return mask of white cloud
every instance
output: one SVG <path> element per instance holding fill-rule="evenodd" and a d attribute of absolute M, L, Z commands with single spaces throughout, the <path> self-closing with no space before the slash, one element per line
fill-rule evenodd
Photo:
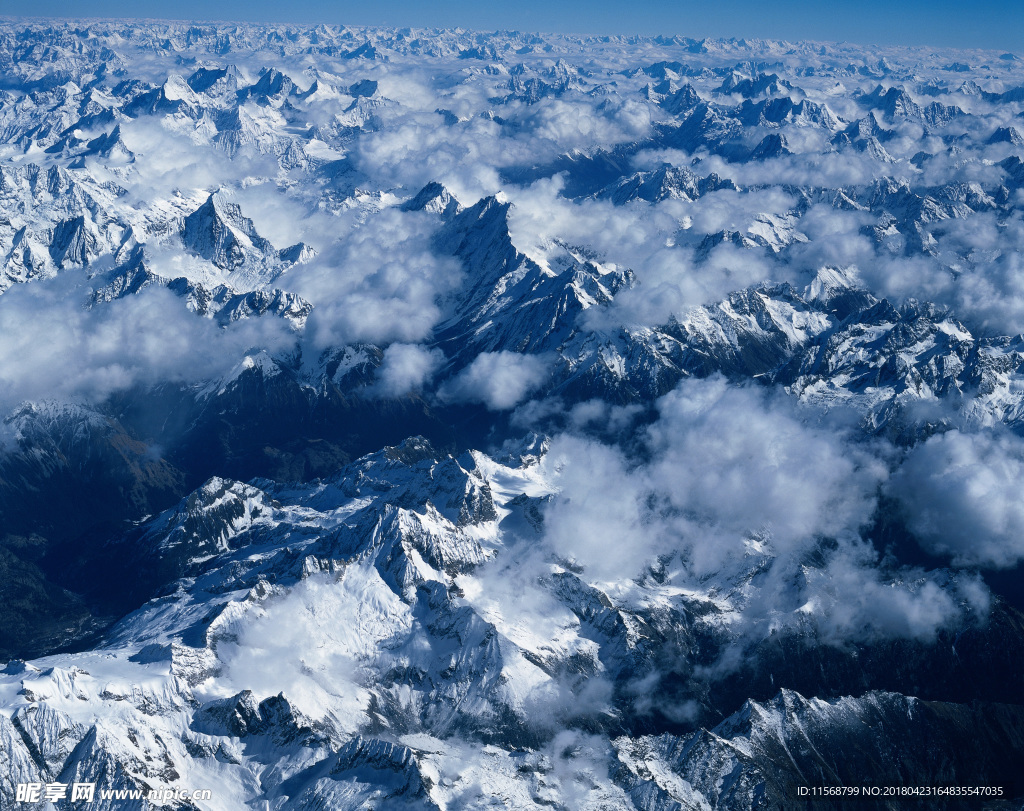
<path fill-rule="evenodd" d="M 770 526 L 774 542 L 796 543 L 813 536 L 838 536 L 856 530 L 870 519 L 876 486 L 886 477 L 886 469 L 873 447 L 854 444 L 835 425 L 814 426 L 815 412 L 800 412 L 792 402 L 777 393 L 752 387 L 738 389 L 719 377 L 704 381 L 687 380 L 659 402 L 660 420 L 650 429 L 651 445 L 660 452 L 660 471 L 674 482 L 672 501 L 689 514 L 706 516 L 716 524 L 737 532 L 753 530 L 761 523 Z"/>
<path fill-rule="evenodd" d="M 248 319 L 235 322 L 226 329 L 187 310 L 184 301 L 161 287 L 146 288 L 139 294 L 88 309 L 83 306 L 84 294 L 79 273 L 69 272 L 48 281 L 15 286 L 0 297 L 0 355 L 5 359 L 0 368 L 0 404 L 6 412 L 23 400 L 82 398 L 95 402 L 134 385 L 152 385 L 162 382 L 197 382 L 213 379 L 228 371 L 245 354 L 262 348 L 271 352 L 286 350 L 294 345 L 295 337 L 281 318 Z"/>
<path fill-rule="evenodd" d="M 160 198 L 173 195 L 178 189 L 186 193 L 198 189 L 212 191 L 221 185 L 232 184 L 244 178 L 264 176 L 272 177 L 277 174 L 277 163 L 273 156 L 251 151 L 230 158 L 226 153 L 212 146 L 207 136 L 196 132 L 195 123 L 189 119 L 141 117 L 122 123 L 121 130 L 124 143 L 137 157 L 128 175 L 112 177 L 115 182 L 126 187 L 131 202 L 147 207 Z M 89 167 L 101 179 L 108 175 L 103 160 L 98 160 Z"/>
<path fill-rule="evenodd" d="M 968 434 L 953 430 L 932 437 L 912 450 L 890 483 L 889 492 L 899 500 L 908 526 L 928 552 L 949 557 L 955 565 L 1000 568 L 1013 566 L 1024 559 L 1024 504 L 1019 491 L 1024 476 L 1024 440 L 1010 433 L 989 433 Z"/>
<path fill-rule="evenodd" d="M 436 349 L 428 349 L 421 345 L 396 343 L 391 345 L 384 351 L 382 364 L 376 372 L 377 381 L 373 388 L 373 393 L 386 397 L 398 397 L 420 389 L 426 384 L 444 361 L 443 351 Z"/>
<path fill-rule="evenodd" d="M 540 357 L 505 351 L 481 353 L 453 379 L 445 384 L 439 392 L 441 398 L 450 402 L 478 402 L 495 411 L 512 409 L 543 383 L 548 374 L 547 364 Z"/>
<path fill-rule="evenodd" d="M 750 534 L 765 533 L 777 555 L 796 553 L 814 546 L 819 538 L 853 536 L 873 515 L 876 488 L 886 478 L 887 468 L 874 452 L 848 443 L 831 428 L 806 425 L 790 402 L 757 389 L 737 389 L 721 379 L 687 380 L 659 402 L 660 419 L 648 430 L 649 463 L 633 470 L 619 452 L 587 441 L 567 438 L 552 445 L 552 460 L 565 458 L 560 477 L 564 499 L 553 508 L 553 526 L 562 528 L 550 536 L 562 555 L 578 559 L 608 575 L 627 566 L 642 567 L 658 555 L 680 552 L 696 577 L 721 569 L 724 562 L 743 559 Z"/>
<path fill-rule="evenodd" d="M 965 609 L 974 620 L 986 617 L 990 604 L 990 594 L 978 578 L 962 577 L 954 581 L 940 583 L 923 571 L 905 569 L 899 572 L 898 581 L 887 578 L 877 566 L 877 552 L 866 543 L 858 544 L 851 543 L 843 546 L 831 555 L 825 568 L 806 570 L 807 584 L 801 595 L 803 602 L 801 609 L 813 617 L 818 630 L 826 641 L 841 644 L 847 642 L 869 642 L 879 637 L 898 637 L 931 641 L 938 630 L 964 618 Z"/>
<path fill-rule="evenodd" d="M 659 402 L 660 417 L 651 427 L 639 459 L 613 446 L 570 435 L 555 437 L 545 463 L 559 489 L 546 511 L 544 542 L 557 558 L 575 562 L 589 582 L 606 583 L 640 575 L 650 565 L 667 560 L 671 586 L 699 592 L 713 587 L 728 597 L 737 613 L 731 623 L 741 646 L 782 628 L 815 628 L 822 641 L 837 644 L 891 636 L 925 639 L 963 617 L 964 605 L 983 616 L 989 603 L 985 586 L 969 578 L 942 584 L 927 572 L 903 569 L 885 572 L 880 566 L 879 554 L 861 535 L 875 514 L 878 494 L 887 478 L 895 451 L 885 443 L 856 441 L 848 429 L 766 390 L 732 387 L 723 379 L 687 380 Z M 599 409 L 589 406 L 574 415 L 581 419 L 597 416 Z M 717 667 L 731 670 L 728 653 Z"/>
<path fill-rule="evenodd" d="M 430 241 L 434 224 L 427 216 L 386 209 L 364 224 L 356 224 L 346 238 L 308 264 L 293 268 L 287 273 L 288 286 L 315 306 L 307 324 L 307 337 L 320 348 L 358 342 L 368 342 L 380 345 L 396 342 L 415 343 L 428 338 L 443 314 L 438 301 L 460 283 L 462 272 L 456 259 L 435 256 Z"/>

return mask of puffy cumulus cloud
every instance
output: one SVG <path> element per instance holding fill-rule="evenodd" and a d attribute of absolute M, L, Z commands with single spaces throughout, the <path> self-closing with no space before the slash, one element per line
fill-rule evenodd
<path fill-rule="evenodd" d="M 785 280 L 796 273 L 786 265 L 770 262 L 753 251 L 734 248 L 730 243 L 717 246 L 706 261 L 696 262 L 694 248 L 706 234 L 724 230 L 746 231 L 761 212 L 784 215 L 795 202 L 789 195 L 770 191 L 744 195 L 729 191 L 712 192 L 693 203 L 669 199 L 660 203 L 617 206 L 606 200 L 568 200 L 560 196 L 563 178 L 557 177 L 507 191 L 512 204 L 509 221 L 510 233 L 517 248 L 535 258 L 543 259 L 552 244 L 587 245 L 601 260 L 634 270 L 637 286 L 619 291 L 610 306 L 590 308 L 583 317 L 586 326 L 593 329 L 613 329 L 624 324 L 661 324 L 695 306 L 715 302 L 734 291 L 769 278 Z"/>
<path fill-rule="evenodd" d="M 879 567 L 875 550 L 866 542 L 845 544 L 831 552 L 824 567 L 804 569 L 805 582 L 800 598 L 804 601 L 797 611 L 812 621 L 823 638 L 831 642 L 868 641 L 878 637 L 899 637 L 928 641 L 934 638 L 936 632 L 968 614 L 973 619 L 982 620 L 990 608 L 990 594 L 979 578 L 973 576 L 937 577 L 918 569 L 904 569 L 894 578 Z"/>
<path fill-rule="evenodd" d="M 876 178 L 888 174 L 887 167 L 866 153 L 848 150 L 836 153 L 816 154 L 806 153 L 776 158 L 761 162 L 733 163 L 716 156 L 706 157 L 701 164 L 701 172 L 712 171 L 723 177 L 728 177 L 742 187 L 779 184 L 831 188 L 842 188 L 868 185 Z"/>
<path fill-rule="evenodd" d="M 655 480 L 670 483 L 666 500 L 680 517 L 677 528 L 695 536 L 705 534 L 709 526 L 736 537 L 765 528 L 777 553 L 797 548 L 818 537 L 841 537 L 855 532 L 869 520 L 874 509 L 876 490 L 887 474 L 887 467 L 874 451 L 846 441 L 829 426 L 808 425 L 790 402 L 758 389 L 730 387 L 722 378 L 686 382 L 660 401 L 660 420 L 650 428 L 650 443 L 659 460 L 650 467 Z"/>
<path fill-rule="evenodd" d="M 444 361 L 443 352 L 439 349 L 429 349 L 421 345 L 396 343 L 391 345 L 384 351 L 382 363 L 376 373 L 376 382 L 372 388 L 372 393 L 383 397 L 398 397 L 420 389 L 429 382 L 433 375 Z"/>
<path fill-rule="evenodd" d="M 826 130 L 810 127 L 789 127 L 786 132 L 787 145 L 790 150 L 798 155 L 806 153 L 816 153 L 828 150 L 830 133 Z M 772 134 L 772 130 L 758 130 L 758 136 Z"/>
<path fill-rule="evenodd" d="M 498 190 L 497 177 L 494 167 L 506 161 L 529 160 L 529 150 L 525 144 L 513 139 L 503 138 L 499 124 L 476 116 L 452 126 L 444 126 L 438 114 L 431 112 L 405 113 L 385 129 L 361 135 L 353 150 L 353 159 L 360 170 L 384 186 L 401 187 L 414 191 L 434 180 L 440 180 L 465 195 L 469 193 L 478 197 Z"/>
<path fill-rule="evenodd" d="M 438 300 L 458 286 L 462 272 L 456 260 L 435 255 L 431 248 L 430 239 L 435 226 L 426 215 L 385 208 L 309 264 L 292 268 L 288 273 L 288 287 L 310 301 L 315 307 L 307 322 L 307 338 L 320 348 L 360 342 L 386 344 L 394 342 L 414 343 L 426 339 L 443 314 Z"/>
<path fill-rule="evenodd" d="M 1024 261 L 1020 252 L 1013 250 L 1007 250 L 986 266 L 974 268 L 970 273 L 960 276 L 956 281 L 953 305 L 971 326 L 983 333 L 997 333 L 1012 335 L 1024 333 Z"/>
<path fill-rule="evenodd" d="M 758 215 L 767 213 L 782 216 L 793 210 L 797 201 L 793 196 L 780 189 L 772 188 L 762 190 L 740 191 L 724 189 L 702 196 L 685 208 L 694 233 L 709 234 L 724 230 L 735 231 L 746 231 Z"/>
<path fill-rule="evenodd" d="M 598 102 L 583 95 L 570 100 L 544 99 L 532 106 L 515 101 L 501 108 L 501 123 L 482 113 L 493 108 L 492 97 L 505 94 L 504 79 L 497 86 L 481 77 L 421 71 L 406 65 L 391 77 L 379 77 L 381 94 L 400 103 L 374 109 L 374 116 L 381 124 L 360 133 L 346 149 L 355 166 L 384 187 L 418 189 L 433 179 L 445 183 L 465 202 L 499 190 L 497 170 L 503 167 L 530 165 L 548 161 L 576 147 L 591 149 L 636 140 L 649 132 L 651 119 L 647 105 L 631 100 L 608 99 Z M 460 120 L 444 124 L 438 109 L 451 111 Z"/>
<path fill-rule="evenodd" d="M 600 399 L 593 399 L 576 404 L 570 409 L 568 417 L 570 426 L 576 430 L 594 429 L 615 434 L 625 430 L 632 426 L 644 411 L 644 407 L 637 404 L 622 406 L 610 404 Z"/>
<path fill-rule="evenodd" d="M 814 629 L 820 640 L 834 645 L 894 636 L 926 640 L 971 612 L 983 616 L 989 601 L 984 585 L 970 578 L 953 579 L 887 564 L 861 533 L 873 518 L 896 452 L 887 443 L 856 441 L 847 427 L 764 390 L 733 387 L 721 379 L 686 381 L 659 402 L 659 417 L 648 429 L 639 454 L 567 433 L 555 438 L 543 463 L 558 489 L 545 511 L 544 545 L 555 558 L 579 566 L 590 583 L 609 583 L 640 575 L 652 565 L 663 569 L 666 584 L 689 591 L 715 591 L 729 603 L 731 633 L 738 649 L 727 648 L 709 677 L 732 671 L 738 664 L 745 646 L 781 629 Z M 575 415 L 580 419 L 601 409 L 591 406 Z"/>
<path fill-rule="evenodd" d="M 406 66 L 396 67 L 381 65 L 370 71 L 371 75 L 378 83 L 378 91 L 380 96 L 394 101 L 405 108 L 418 111 L 432 111 L 437 107 L 438 98 L 429 73 L 410 69 Z M 364 70 L 359 70 L 359 79 L 365 79 Z"/>
<path fill-rule="evenodd" d="M 607 200 L 569 200 L 559 195 L 565 183 L 560 175 L 520 188 L 510 188 L 505 192 L 513 205 L 509 217 L 509 232 L 517 247 L 528 253 L 541 253 L 551 240 L 560 239 L 572 244 L 585 244 L 593 247 L 607 260 L 640 268 L 650 255 L 652 242 L 664 244 L 665 236 L 678 229 L 678 218 L 658 207 L 617 207 Z"/>
<path fill-rule="evenodd" d="M 440 398 L 449 402 L 482 402 L 489 410 L 511 410 L 542 384 L 549 374 L 547 363 L 541 357 L 505 351 L 480 353 L 470 364 L 451 380 L 446 382 L 439 391 Z"/>
<path fill-rule="evenodd" d="M 244 319 L 224 328 L 187 310 L 184 301 L 163 288 L 148 288 L 136 295 L 86 309 L 80 275 L 71 271 L 51 280 L 13 287 L 0 298 L 0 355 L 5 359 L 0 368 L 0 408 L 6 411 L 24 400 L 80 398 L 94 402 L 132 386 L 172 382 L 198 382 L 218 378 L 235 366 L 244 355 L 263 350 L 280 353 L 294 347 L 295 336 L 280 319 Z"/>
<path fill-rule="evenodd" d="M 1024 330 L 1024 263 L 1017 247 L 1024 238 L 1024 219 L 1019 214 L 1003 217 L 982 211 L 965 220 L 942 221 L 937 255 L 895 256 L 879 248 L 873 260 L 864 259 L 862 252 L 858 251 L 856 261 L 861 277 L 872 291 L 895 302 L 913 298 L 945 305 L 974 332 L 980 335 L 1018 334 Z M 848 233 L 839 237 L 852 246 L 855 238 Z M 804 255 L 825 255 L 810 246 Z"/>
<path fill-rule="evenodd" d="M 753 573 L 730 620 L 730 635 L 712 663 L 694 668 L 694 675 L 701 680 L 714 681 L 738 672 L 749 662 L 750 648 L 778 633 L 811 634 L 821 644 L 843 648 L 853 644 L 870 644 L 886 639 L 908 639 L 927 644 L 934 642 L 939 631 L 953 627 L 984 626 L 991 606 L 991 595 L 982 579 L 974 575 L 883 565 L 876 550 L 866 541 L 852 539 L 816 550 L 816 560 L 786 566 L 778 559 L 765 571 Z"/>
<path fill-rule="evenodd" d="M 114 175 L 103 162 L 89 162 L 89 169 L 98 180 L 108 179 L 125 188 L 128 193 L 126 200 L 148 209 L 156 199 L 172 196 L 179 189 L 212 189 L 235 184 L 245 178 L 264 176 L 275 177 L 279 169 L 273 156 L 250 150 L 231 156 L 210 144 L 208 135 L 196 129 L 192 120 L 142 116 L 121 123 L 121 132 L 124 143 L 137 156 L 129 172 Z"/>
<path fill-rule="evenodd" d="M 987 432 L 972 434 L 952 430 L 944 434 L 931 437 L 911 451 L 889 484 L 888 492 L 898 500 L 909 528 L 927 551 L 950 558 L 957 565 L 997 568 L 1014 566 L 1024 558 L 1024 506 L 1020 494 L 1020 484 L 1024 476 L 1024 440 L 1012 434 Z"/>
<path fill-rule="evenodd" d="M 557 468 L 562 493 L 549 512 L 550 539 L 557 552 L 607 576 L 630 567 L 636 573 L 657 556 L 681 552 L 692 574 L 698 578 L 744 559 L 754 534 L 768 542 L 777 556 L 807 550 L 822 537 L 852 537 L 872 516 L 877 488 L 886 477 L 887 467 L 876 454 L 845 441 L 830 428 L 805 425 L 792 404 L 759 390 L 731 387 L 722 379 L 686 381 L 659 402 L 660 417 L 648 430 L 647 446 L 650 461 L 633 469 L 617 449 L 567 436 L 553 443 L 549 458 Z"/>
<path fill-rule="evenodd" d="M 654 247 L 648 261 L 641 265 L 634 286 L 619 291 L 609 306 L 589 308 L 580 319 L 585 327 L 596 330 L 612 330 L 622 326 L 665 325 L 672 317 L 681 318 L 696 307 L 719 302 L 730 293 L 769 279 L 780 281 L 788 280 L 792 273 L 786 266 L 770 262 L 752 251 L 736 247 L 730 243 L 722 243 L 715 247 L 703 261 L 698 261 L 693 250 L 686 246 L 666 244 Z"/>
<path fill-rule="evenodd" d="M 790 261 L 795 265 L 810 268 L 817 268 L 828 265 L 835 266 L 846 266 L 871 267 L 875 261 L 875 247 L 872 240 L 861 229 L 874 224 L 875 219 L 869 212 L 841 210 L 825 204 L 816 204 L 809 207 L 799 220 L 798 228 L 807 238 L 807 242 L 794 243 L 789 249 Z"/>
<path fill-rule="evenodd" d="M 535 432 L 539 434 L 556 431 L 562 428 L 566 413 L 566 406 L 563 400 L 557 397 L 546 397 L 541 399 L 531 399 L 516 407 L 510 418 L 510 423 L 515 430 L 523 432 Z"/>
<path fill-rule="evenodd" d="M 965 143 L 966 150 L 951 149 L 943 142 L 926 139 L 918 143 L 907 143 L 905 148 L 909 157 L 923 151 L 931 156 L 922 163 L 920 176 L 915 180 L 915 184 L 925 184 L 934 187 L 956 182 L 977 182 L 988 188 L 995 188 L 1002 182 L 1005 175 L 1003 169 L 994 162 L 1005 158 L 1007 150 L 1001 145 L 986 146 L 982 144 Z"/>
<path fill-rule="evenodd" d="M 573 96 L 565 98 L 546 98 L 533 105 L 509 105 L 517 122 L 528 129 L 533 139 L 549 142 L 561 151 L 580 149 L 608 148 L 620 143 L 638 140 L 649 133 L 652 122 L 651 110 L 647 105 L 631 100 L 607 100 L 599 104 L 585 97 Z"/>
<path fill-rule="evenodd" d="M 545 541 L 557 556 L 584 566 L 587 576 L 599 579 L 612 579 L 618 576 L 636 575 L 667 544 L 660 527 L 652 523 L 645 503 L 649 488 L 642 470 L 633 469 L 626 458 L 617 448 L 570 435 L 564 435 L 553 439 L 544 463 L 554 475 L 560 491 L 545 512 Z"/>
<path fill-rule="evenodd" d="M 498 171 L 502 167 L 534 165 L 548 161 L 575 148 L 591 149 L 639 140 L 651 131 L 651 107 L 637 100 L 613 97 L 594 99 L 578 93 L 562 98 L 546 98 L 533 105 L 514 100 L 500 109 L 500 123 L 482 112 L 493 109 L 493 97 L 507 94 L 507 79 L 467 74 L 464 69 L 432 68 L 429 72 L 407 65 L 379 68 L 380 94 L 396 103 L 374 109 L 374 120 L 381 123 L 358 134 L 354 143 L 346 144 L 346 151 L 357 168 L 384 188 L 402 187 L 415 190 L 434 180 L 451 187 L 465 203 L 499 190 Z M 444 122 L 436 110 L 450 110 L 459 120 Z"/>
<path fill-rule="evenodd" d="M 500 190 L 498 171 L 503 167 L 533 164 L 553 159 L 576 146 L 593 147 L 595 143 L 611 143 L 633 139 L 632 134 L 648 125 L 649 119 L 638 117 L 640 111 L 631 105 L 617 106 L 598 111 L 588 104 L 553 102 L 555 108 L 544 105 L 502 111 L 504 117 L 511 117 L 515 124 L 506 126 L 471 112 L 462 121 L 444 126 L 434 107 L 447 108 L 453 99 L 439 97 L 428 110 L 391 112 L 388 127 L 361 134 L 351 151 L 352 159 L 359 170 L 385 187 L 402 187 L 415 190 L 434 180 L 445 183 L 466 203 Z"/>
<path fill-rule="evenodd" d="M 349 226 L 339 218 L 317 211 L 312 211 L 305 200 L 270 181 L 248 183 L 222 192 L 223 196 L 239 204 L 243 215 L 253 220 L 256 231 L 279 249 L 288 247 L 302 241 L 320 252 L 327 248 L 332 241 L 347 231 Z"/>

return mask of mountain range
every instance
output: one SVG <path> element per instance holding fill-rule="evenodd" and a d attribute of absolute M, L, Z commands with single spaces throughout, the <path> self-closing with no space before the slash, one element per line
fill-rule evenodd
<path fill-rule="evenodd" d="M 1014 55 L 772 41 L 167 22 L 0 21 L 0 661 L 0 809 L 19 808 L 18 785 L 89 782 L 135 799 L 96 797 L 95 808 L 425 808 L 705 809 L 844 808 L 844 801 L 799 794 L 805 787 L 988 787 L 970 807 L 1018 809 L 1023 798 L 1024 516 L 1017 485 L 1024 470 L 1024 68 Z M 149 790 L 211 789 L 209 800 L 149 799 Z M 907 808 L 906 793 L 859 798 L 862 808 Z M 919 801 L 937 809 L 965 807 L 947 791 Z"/>

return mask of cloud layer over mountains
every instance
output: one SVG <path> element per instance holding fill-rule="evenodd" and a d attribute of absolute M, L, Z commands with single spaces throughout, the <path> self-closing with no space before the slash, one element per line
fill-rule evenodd
<path fill-rule="evenodd" d="M 168 773 L 228 780 L 236 797 L 288 807 L 478 807 L 496 791 L 519 807 L 753 808 L 759 796 L 780 804 L 795 775 L 842 768 L 863 718 L 887 741 L 963 739 L 941 722 L 1019 703 L 1024 622 L 1005 577 L 1024 561 L 1024 515 L 1017 490 L 1024 467 L 1024 63 L 1013 54 L 870 50 L 838 44 L 394 30 L 99 22 L 0 25 L 0 560 L 33 597 L 1 590 L 0 655 L 21 661 L 67 649 L 43 665 L 15 663 L 0 673 L 0 737 L 9 716 L 60 733 L 74 746 L 40 759 L 8 735 L 26 779 L 120 772 L 127 785 L 164 784 Z M 818 765 L 778 766 L 777 748 L 822 754 Z M 923 728 L 917 697 L 949 705 Z"/>
<path fill-rule="evenodd" d="M 203 49 L 217 29 L 201 29 L 178 67 L 141 55 L 156 29 L 135 32 L 131 50 L 103 63 L 87 53 L 20 69 L 2 103 L 5 206 L 2 403 L 8 414 L 26 400 L 69 399 L 100 408 L 111 395 L 167 383 L 197 388 L 237 375 L 246 355 L 285 359 L 311 382 L 340 354 L 372 364 L 357 393 L 367 399 L 418 396 L 438 407 L 478 404 L 498 414 L 518 407 L 513 423 L 521 429 L 575 428 L 623 438 L 645 400 L 600 388 L 576 403 L 565 373 L 591 365 L 625 376 L 646 330 L 711 329 L 712 340 L 731 342 L 727 295 L 767 282 L 811 290 L 824 267 L 894 305 L 918 299 L 951 309 L 958 330 L 982 337 L 1020 333 L 1021 144 L 1017 63 L 989 57 L 966 81 L 921 57 L 876 59 L 854 49 L 764 44 L 761 63 L 745 62 L 748 44 L 706 43 L 690 52 L 653 40 L 626 51 L 617 41 L 589 41 L 575 58 L 510 36 L 481 51 L 448 34 L 434 47 L 400 36 L 384 46 L 318 49 L 302 34 L 282 57 L 273 55 L 259 28 L 241 28 L 223 57 Z M 1012 434 L 989 434 L 989 423 L 1015 419 L 1016 404 L 971 405 L 972 381 L 920 400 L 945 405 L 947 434 L 926 437 L 902 461 L 886 437 L 869 443 L 819 416 L 841 404 L 877 423 L 876 405 L 863 386 L 813 411 L 792 410 L 785 395 L 717 382 L 685 382 L 658 379 L 657 421 L 641 431 L 646 462 L 637 468 L 622 451 L 580 438 L 558 439 L 553 448 L 588 472 L 578 486 L 603 494 L 626 482 L 614 501 L 567 496 L 551 508 L 552 544 L 564 555 L 635 569 L 676 550 L 698 580 L 764 534 L 777 555 L 799 557 L 821 539 L 859 538 L 872 519 L 882 487 L 896 498 L 922 548 L 961 564 L 1002 567 L 1016 563 Z M 820 312 L 788 315 L 778 331 L 786 352 L 830 328 L 827 302 Z M 552 313 L 526 316 L 525 289 L 549 299 Z M 508 213 L 470 216 L 474 202 L 495 195 Z M 499 319 L 512 320 L 500 343 L 472 347 Z M 120 36 L 110 24 L 93 25 L 94 48 Z M 541 329 L 555 329 L 543 351 L 523 352 Z M 419 206 L 408 202 L 429 182 L 444 190 Z M 738 369 L 709 367 L 735 381 Z M 769 364 L 752 378 L 778 376 Z"/>

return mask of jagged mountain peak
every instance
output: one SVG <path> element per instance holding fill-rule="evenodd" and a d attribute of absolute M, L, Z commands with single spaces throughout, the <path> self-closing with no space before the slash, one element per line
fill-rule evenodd
<path fill-rule="evenodd" d="M 853 311 L 872 306 L 874 297 L 863 287 L 855 268 L 841 268 L 825 266 L 819 269 L 811 282 L 804 290 L 802 294 L 807 301 L 819 303 L 825 309 L 836 314 L 837 318 L 843 319 Z"/>
<path fill-rule="evenodd" d="M 379 86 L 377 80 L 367 79 L 363 79 L 349 86 L 348 93 L 356 98 L 364 97 L 368 98 L 377 94 Z"/>
<path fill-rule="evenodd" d="M 219 84 L 223 84 L 225 91 L 237 90 L 237 82 L 240 77 L 238 70 L 232 65 L 223 68 L 211 67 L 200 67 L 188 77 L 187 82 L 195 93 L 206 93 Z"/>
<path fill-rule="evenodd" d="M 184 219 L 181 232 L 183 242 L 188 249 L 212 262 L 224 270 L 235 270 L 244 264 L 253 253 L 268 255 L 274 251 L 270 243 L 258 234 L 252 221 L 242 215 L 240 206 L 236 203 L 226 200 L 222 194 L 213 191 L 199 207 Z"/>
<path fill-rule="evenodd" d="M 271 67 L 262 70 L 259 79 L 253 84 L 238 91 L 239 101 L 243 102 L 249 99 L 255 99 L 261 103 L 281 104 L 289 96 L 296 95 L 300 93 L 293 80 L 287 75 L 275 68 Z"/>
<path fill-rule="evenodd" d="M 792 89 L 792 85 L 774 73 L 768 74 L 761 73 L 751 77 L 733 71 L 714 92 L 721 94 L 738 94 L 748 99 L 763 94 L 783 93 Z"/>
<path fill-rule="evenodd" d="M 637 173 L 621 179 L 611 186 L 597 193 L 596 197 L 609 199 L 619 205 L 632 200 L 642 200 L 653 203 L 668 199 L 695 200 L 704 195 L 721 189 L 736 190 L 736 185 L 731 179 L 719 177 L 714 171 L 705 177 L 701 177 L 687 167 L 673 166 L 669 164 L 664 164 L 656 169 Z"/>
<path fill-rule="evenodd" d="M 245 267 L 262 267 L 271 269 L 285 263 L 292 264 L 309 259 L 313 254 L 312 250 L 300 243 L 280 251 L 258 233 L 252 220 L 243 215 L 239 204 L 227 199 L 222 192 L 212 192 L 200 206 L 184 218 L 180 232 L 182 241 L 187 249 L 209 261 L 222 270 L 235 271 Z"/>
<path fill-rule="evenodd" d="M 102 134 L 87 143 L 87 150 L 106 158 L 119 157 L 125 159 L 133 159 L 134 156 L 124 143 L 122 138 L 120 124 L 118 124 L 108 133 Z"/>
<path fill-rule="evenodd" d="M 986 141 L 991 144 L 1002 143 L 1008 143 L 1017 146 L 1024 146 L 1024 137 L 1016 127 L 1010 126 L 1006 127 L 998 127 Z"/>
<path fill-rule="evenodd" d="M 441 184 L 435 181 L 431 181 L 418 192 L 414 197 L 402 204 L 402 209 L 408 211 L 425 211 L 443 215 L 446 219 L 455 216 L 463 211 L 463 207 L 451 192 Z"/>
<path fill-rule="evenodd" d="M 198 99 L 186 80 L 181 75 L 173 74 L 166 79 L 162 86 L 163 97 L 168 101 L 182 101 L 191 104 L 196 104 Z"/>
<path fill-rule="evenodd" d="M 679 115 L 687 112 L 704 101 L 690 83 L 685 83 L 679 88 L 665 97 L 660 101 L 660 105 L 668 112 L 674 115 Z"/>
<path fill-rule="evenodd" d="M 792 154 L 789 148 L 785 135 L 777 133 L 772 133 L 767 135 L 751 150 L 750 157 L 752 161 L 761 161 Z"/>

